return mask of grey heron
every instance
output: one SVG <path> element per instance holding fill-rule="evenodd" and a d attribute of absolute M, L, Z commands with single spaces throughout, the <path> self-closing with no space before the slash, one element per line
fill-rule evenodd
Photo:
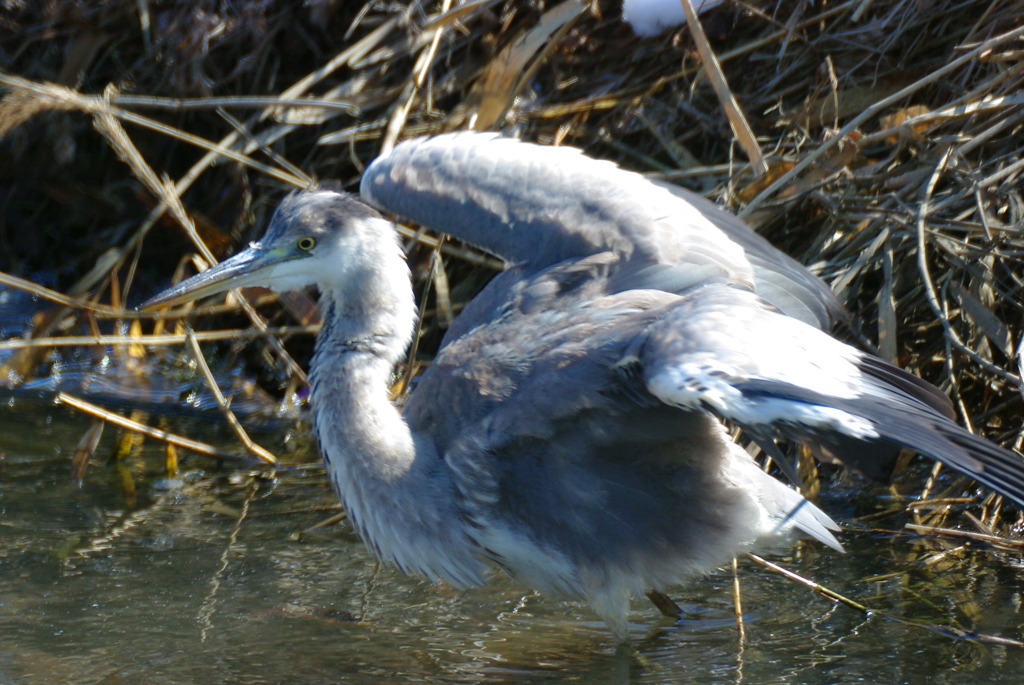
<path fill-rule="evenodd" d="M 824 333 L 842 309 L 826 285 L 723 209 L 686 191 L 653 182 L 570 148 L 537 146 L 492 134 L 460 133 L 406 141 L 369 165 L 361 181 L 362 199 L 329 187 L 296 192 L 283 199 L 262 238 L 235 256 L 151 299 L 143 307 L 170 305 L 239 287 L 261 285 L 278 291 L 318 286 L 323 323 L 310 369 L 315 431 L 328 472 L 354 526 L 373 553 L 403 570 L 463 586 L 481 583 L 492 565 L 544 594 L 584 601 L 625 641 L 629 598 L 716 568 L 742 550 L 797 532 L 840 550 L 836 524 L 812 503 L 765 472 L 731 439 L 721 419 L 736 423 L 773 455 L 777 438 L 805 441 L 823 455 L 864 469 L 902 447 L 917 449 L 1024 505 L 1024 459 L 956 426 L 948 398 L 931 385 Z M 408 268 L 393 225 L 371 205 L 477 245 L 509 263 L 457 317 L 402 412 L 389 401 L 388 382 L 414 334 L 416 314 Z"/>

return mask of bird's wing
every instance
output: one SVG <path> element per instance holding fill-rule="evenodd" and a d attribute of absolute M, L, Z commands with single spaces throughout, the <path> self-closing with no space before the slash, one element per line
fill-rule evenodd
<path fill-rule="evenodd" d="M 740 218 L 699 194 L 673 184 L 658 182 L 673 194 L 694 206 L 706 218 L 742 247 L 754 270 L 755 290 L 760 297 L 788 315 L 826 331 L 835 321 L 847 318 L 846 310 L 827 284 L 790 256 L 775 247 Z"/>
<path fill-rule="evenodd" d="M 736 217 L 714 203 L 674 185 L 650 181 L 607 161 L 593 160 L 575 148 L 533 145 L 490 133 L 464 132 L 406 141 L 372 163 L 364 173 L 360 191 L 367 201 L 392 213 L 468 241 L 520 266 L 536 270 L 565 260 L 611 250 L 632 262 L 712 269 L 718 276 L 753 287 L 762 298 L 789 315 L 825 329 L 844 311 L 827 286 L 797 262 L 783 254 Z"/>
<path fill-rule="evenodd" d="M 406 141 L 372 163 L 362 176 L 361 193 L 368 202 L 399 216 L 451 234 L 498 255 L 510 263 L 538 269 L 570 259 L 607 251 L 651 263 L 681 263 L 712 266 L 733 281 L 751 284 L 752 271 L 740 245 L 726 235 L 690 203 L 639 175 L 619 168 L 611 162 L 590 159 L 574 148 L 533 145 L 494 134 L 465 132 Z"/>
<path fill-rule="evenodd" d="M 1024 506 L 1024 458 L 977 437 L 951 421 L 949 400 L 932 386 L 876 358 L 863 354 L 808 325 L 764 308 L 750 292 L 712 284 L 685 297 L 648 329 L 636 352 L 648 391 L 665 403 L 685 409 L 706 409 L 741 426 L 766 447 L 775 436 L 805 440 L 820 446 L 837 459 L 863 470 L 871 470 L 871 459 L 884 455 L 891 445 L 904 446 L 936 459 Z"/>

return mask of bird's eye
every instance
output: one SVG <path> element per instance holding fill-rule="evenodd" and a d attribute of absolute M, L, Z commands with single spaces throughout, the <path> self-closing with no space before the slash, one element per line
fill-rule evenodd
<path fill-rule="evenodd" d="M 298 249 L 303 251 L 307 251 L 312 250 L 316 243 L 316 240 L 312 237 L 305 237 L 299 238 L 296 244 Z"/>

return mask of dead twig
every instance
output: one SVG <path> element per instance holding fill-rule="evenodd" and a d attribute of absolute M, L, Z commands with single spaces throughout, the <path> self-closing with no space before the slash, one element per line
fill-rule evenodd
<path fill-rule="evenodd" d="M 177 446 L 205 456 L 250 462 L 254 460 L 247 457 L 242 457 L 236 452 L 220 449 L 209 444 L 157 429 L 136 422 L 69 394 L 61 392 L 57 394 L 56 402 L 66 404 L 84 413 L 129 430 L 134 431 L 151 438 Z"/>
<path fill-rule="evenodd" d="M 823 597 L 834 602 L 855 610 L 867 617 L 877 616 L 886 620 L 937 634 L 949 638 L 1018 647 L 1024 647 L 1024 642 L 1008 638 L 983 634 L 953 626 L 946 626 L 911 620 L 896 616 L 890 613 L 869 607 L 811 580 L 753 554 L 745 555 L 754 562 L 812 590 Z"/>
<path fill-rule="evenodd" d="M 229 403 L 220 389 L 199 346 L 197 339 L 191 328 L 186 328 L 186 343 L 191 355 L 214 398 L 221 413 L 247 451 L 268 464 L 276 464 L 278 460 L 275 456 L 252 440 L 233 412 L 230 410 Z"/>

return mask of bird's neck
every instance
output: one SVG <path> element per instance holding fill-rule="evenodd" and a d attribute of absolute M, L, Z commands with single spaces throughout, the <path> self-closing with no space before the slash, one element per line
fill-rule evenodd
<path fill-rule="evenodd" d="M 320 295 L 323 326 L 310 372 L 315 431 L 332 481 L 355 528 L 377 555 L 408 571 L 417 571 L 461 584 L 478 582 L 481 564 L 474 556 L 457 513 L 451 481 L 428 436 L 415 436 L 389 397 L 389 384 L 394 368 L 410 341 L 415 321 L 415 309 L 407 268 L 398 251 L 395 262 L 367 270 L 356 294 L 326 290 Z"/>

